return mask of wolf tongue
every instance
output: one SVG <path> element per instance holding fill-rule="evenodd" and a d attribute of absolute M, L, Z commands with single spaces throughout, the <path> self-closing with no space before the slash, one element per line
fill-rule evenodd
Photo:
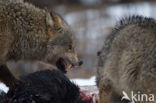
<path fill-rule="evenodd" d="M 73 65 L 71 64 L 70 63 L 67 67 L 68 69 L 72 69 Z"/>

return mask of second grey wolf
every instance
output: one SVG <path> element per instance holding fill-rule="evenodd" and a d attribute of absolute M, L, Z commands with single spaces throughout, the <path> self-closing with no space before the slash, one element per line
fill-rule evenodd
<path fill-rule="evenodd" d="M 97 80 L 97 84 L 99 88 L 100 92 L 100 103 L 121 103 L 121 101 L 124 91 L 131 99 L 131 93 L 134 92 L 134 94 L 138 94 L 139 96 L 143 94 L 147 94 L 148 95 L 147 99 L 143 97 L 143 101 L 139 101 L 138 99 L 133 100 L 137 103 L 156 103 L 156 98 L 151 101 L 150 102 L 149 98 L 153 98 L 148 96 L 150 95 L 152 96 L 156 96 L 156 20 L 153 19 L 140 16 L 131 16 L 123 19 L 116 25 L 114 30 L 113 31 L 108 37 L 106 40 L 102 49 L 98 54 L 98 61 Z"/>

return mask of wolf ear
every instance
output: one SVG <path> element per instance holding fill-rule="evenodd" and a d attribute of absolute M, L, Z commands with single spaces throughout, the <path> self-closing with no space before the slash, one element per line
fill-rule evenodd
<path fill-rule="evenodd" d="M 62 17 L 57 14 L 53 12 L 49 13 L 46 15 L 46 21 L 47 25 L 51 27 L 55 26 L 55 28 L 59 27 L 58 28 L 63 26 L 60 25 L 62 25 L 64 21 L 62 20 L 64 19 L 60 18 Z"/>
<path fill-rule="evenodd" d="M 53 27 L 54 26 L 54 22 L 50 14 L 48 13 L 46 16 L 46 23 L 49 27 Z"/>
<path fill-rule="evenodd" d="M 63 19 L 60 17 L 62 16 L 60 16 L 54 12 L 51 12 L 50 14 L 54 22 L 55 26 L 60 27 L 63 23 Z"/>

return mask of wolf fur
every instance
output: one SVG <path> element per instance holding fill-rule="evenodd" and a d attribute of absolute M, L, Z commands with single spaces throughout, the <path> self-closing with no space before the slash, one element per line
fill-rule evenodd
<path fill-rule="evenodd" d="M 139 92 L 145 94 L 154 94 L 156 97 L 156 20 L 153 19 L 140 16 L 131 16 L 123 19 L 118 23 L 112 33 L 108 37 L 105 41 L 104 45 L 102 49 L 98 54 L 99 54 L 98 59 L 97 82 L 100 92 L 100 103 L 117 103 L 121 102 L 121 97 L 123 96 L 122 92 L 124 91 L 129 95 L 127 96 L 131 97 L 131 92 L 137 93 Z M 156 98 L 153 102 L 147 101 L 136 101 L 136 103 L 156 103 Z"/>

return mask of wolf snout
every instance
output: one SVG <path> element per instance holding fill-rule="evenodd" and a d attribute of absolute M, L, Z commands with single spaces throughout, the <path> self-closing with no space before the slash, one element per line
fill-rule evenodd
<path fill-rule="evenodd" d="M 76 67 L 80 67 L 79 66 L 83 65 L 83 61 L 81 60 L 72 64 Z"/>
<path fill-rule="evenodd" d="M 78 63 L 78 67 L 79 66 L 83 65 L 83 61 L 81 59 Z"/>

